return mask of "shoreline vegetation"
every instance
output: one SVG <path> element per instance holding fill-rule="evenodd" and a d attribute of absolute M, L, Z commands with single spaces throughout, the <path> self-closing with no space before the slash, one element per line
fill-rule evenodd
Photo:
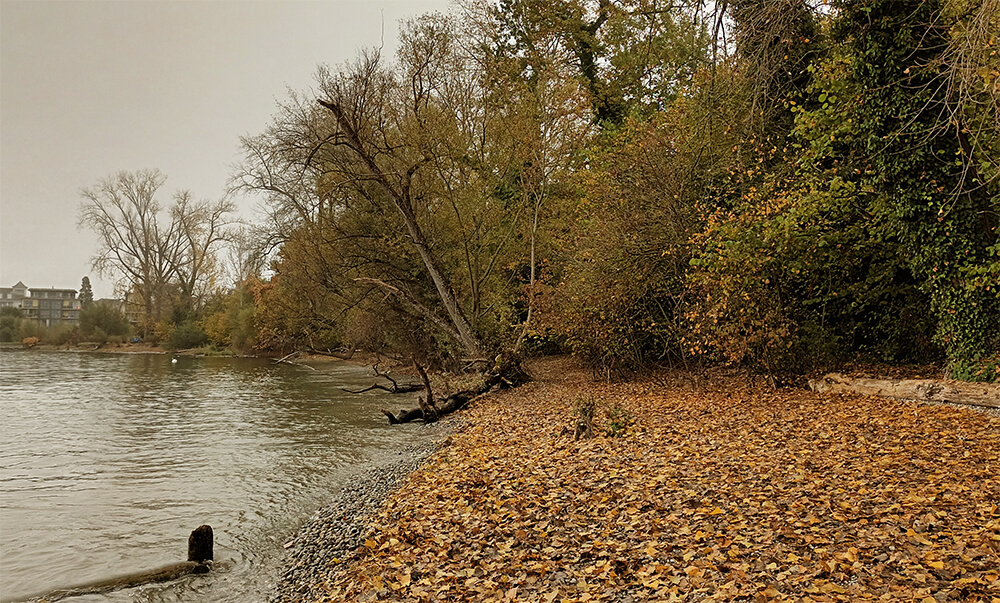
<path fill-rule="evenodd" d="M 293 542 L 279 595 L 271 601 L 865 601 L 1000 601 L 1000 478 L 1000 419 L 985 412 L 852 394 L 824 394 L 789 388 L 774 390 L 739 373 L 719 372 L 699 383 L 672 373 L 617 383 L 597 382 L 572 359 L 556 357 L 530 362 L 534 382 L 481 399 L 448 428 L 452 432 L 429 457 L 409 456 L 406 474 L 380 505 L 339 498 L 316 515 Z M 594 438 L 576 438 L 575 426 L 589 415 Z M 365 522 L 336 509 L 373 510 Z"/>

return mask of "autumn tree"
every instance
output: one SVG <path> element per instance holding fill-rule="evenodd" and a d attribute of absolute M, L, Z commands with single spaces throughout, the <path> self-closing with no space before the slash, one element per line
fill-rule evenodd
<path fill-rule="evenodd" d="M 491 9 L 502 32 L 500 51 L 516 56 L 530 57 L 544 51 L 557 61 L 559 67 L 579 81 L 586 90 L 593 119 L 596 123 L 608 126 L 620 125 L 625 118 L 637 111 L 644 113 L 662 108 L 674 98 L 684 84 L 702 64 L 707 46 L 706 30 L 696 16 L 696 4 L 665 2 L 661 0 L 504 0 Z"/>
<path fill-rule="evenodd" d="M 573 163 L 559 181 L 567 190 L 550 210 L 543 226 L 555 252 L 547 258 L 551 277 L 542 289 L 543 332 L 594 364 L 613 369 L 667 359 L 678 360 L 675 307 L 683 289 L 684 255 L 679 249 L 687 239 L 691 213 L 685 206 L 698 197 L 696 165 L 680 147 L 696 139 L 675 108 L 693 76 L 707 64 L 709 48 L 705 30 L 690 7 L 654 2 L 506 2 L 498 6 L 496 20 L 502 33 L 499 50 L 521 59 L 533 79 L 540 61 L 582 88 L 580 98 L 595 127 L 572 148 Z"/>
<path fill-rule="evenodd" d="M 143 170 L 136 172 L 122 172 L 100 180 L 97 184 L 81 191 L 83 199 L 79 212 L 79 226 L 91 228 L 98 236 L 99 250 L 92 260 L 92 267 L 104 276 L 120 276 L 120 289 L 139 298 L 144 315 L 142 329 L 147 335 L 156 321 L 165 316 L 175 303 L 174 290 L 180 290 L 180 303 L 189 306 L 196 301 L 198 284 L 207 276 L 206 268 L 211 265 L 216 246 L 221 241 L 227 215 L 234 209 L 231 203 L 223 201 L 216 204 L 191 202 L 189 194 L 179 194 L 167 211 L 156 197 L 166 178 L 158 170 Z"/>
<path fill-rule="evenodd" d="M 243 188 L 267 194 L 274 226 L 284 239 L 279 271 L 284 287 L 296 272 L 328 293 L 327 317 L 369 307 L 390 310 L 390 315 L 408 316 L 412 328 L 424 323 L 444 347 L 457 345 L 458 357 L 479 358 L 513 336 L 512 300 L 520 294 L 509 268 L 513 256 L 521 257 L 524 214 L 523 198 L 510 190 L 525 162 L 512 114 L 519 104 L 506 105 L 490 86 L 491 71 L 485 70 L 454 19 L 430 15 L 407 24 L 402 31 L 398 68 L 389 68 L 378 54 L 369 52 L 339 70 L 319 69 L 317 104 L 294 96 L 284 105 L 273 126 L 264 135 L 245 140 L 247 159 L 238 178 Z M 284 261 L 308 256 L 308 262 Z"/>

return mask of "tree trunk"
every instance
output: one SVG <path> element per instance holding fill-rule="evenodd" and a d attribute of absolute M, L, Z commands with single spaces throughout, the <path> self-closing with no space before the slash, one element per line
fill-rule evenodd
<path fill-rule="evenodd" d="M 821 393 L 854 393 L 887 397 L 896 399 L 928 402 L 951 403 L 1000 408 L 1000 384 L 978 383 L 924 379 L 896 380 L 864 379 L 854 379 L 845 377 L 837 373 L 830 373 L 820 379 L 808 381 L 811 390 Z"/>

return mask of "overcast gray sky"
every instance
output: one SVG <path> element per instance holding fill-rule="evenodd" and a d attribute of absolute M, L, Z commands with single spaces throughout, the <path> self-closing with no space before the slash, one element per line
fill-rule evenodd
<path fill-rule="evenodd" d="M 354 58 L 360 48 L 379 46 L 384 35 L 386 54 L 394 53 L 399 21 L 428 12 L 449 10 L 448 0 L 136 0 L 94 1 L 0 0 L 0 286 L 8 287 L 20 280 L 30 287 L 79 288 L 82 277 L 89 274 L 97 297 L 111 297 L 112 283 L 93 274 L 88 264 L 97 246 L 92 233 L 76 228 L 80 189 L 118 171 L 157 168 L 168 177 L 160 198 L 167 203 L 175 190 L 190 190 L 196 198 L 219 199 L 238 156 L 238 137 L 263 131 L 287 89 L 309 90 L 318 64 L 335 65 Z M 249 201 L 237 199 L 249 215 Z"/>

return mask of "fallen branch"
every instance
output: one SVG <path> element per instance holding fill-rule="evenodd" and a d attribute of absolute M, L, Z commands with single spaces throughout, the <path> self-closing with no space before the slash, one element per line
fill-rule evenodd
<path fill-rule="evenodd" d="M 350 360 L 358 349 L 356 346 L 352 347 L 349 351 L 344 352 L 328 350 L 322 350 L 315 348 L 310 345 L 308 349 L 313 354 L 345 360 Z"/>
<path fill-rule="evenodd" d="M 349 390 L 345 388 L 341 388 L 344 392 L 355 394 L 363 393 L 377 389 L 393 394 L 408 393 L 425 389 L 426 385 L 416 384 L 407 384 L 401 385 L 386 373 L 380 372 L 378 368 L 378 362 L 372 366 L 376 377 L 382 377 L 393 383 L 391 388 L 376 383 L 366 388 L 359 390 Z"/>
<path fill-rule="evenodd" d="M 513 356 L 500 354 L 495 359 L 493 368 L 483 376 L 484 380 L 483 386 L 474 390 L 463 390 L 447 397 L 444 402 L 439 405 L 433 405 L 433 398 L 428 384 L 428 398 L 431 402 L 433 411 L 425 413 L 424 408 L 429 405 L 425 400 L 420 400 L 421 407 L 409 410 L 402 410 L 396 415 L 385 409 L 381 411 L 389 420 L 390 425 L 412 422 L 418 420 L 429 422 L 463 408 L 473 399 L 490 391 L 495 388 L 503 389 L 516 387 L 531 380 L 530 376 L 526 373 L 518 360 Z M 422 368 L 415 362 L 418 372 L 422 372 Z M 422 378 L 427 377 L 424 372 Z"/>
<path fill-rule="evenodd" d="M 388 387 L 380 384 L 374 384 L 368 387 L 358 390 L 351 390 L 344 388 L 340 388 L 345 392 L 353 394 L 359 394 L 374 390 L 381 390 L 391 394 L 411 393 L 416 391 L 420 391 L 424 389 L 422 385 L 418 384 L 410 384 L 398 385 L 394 383 L 392 387 Z"/>
<path fill-rule="evenodd" d="M 295 351 L 283 357 L 274 361 L 277 364 L 283 363 L 287 363 L 291 364 L 293 363 L 288 362 L 288 359 L 299 354 L 301 352 L 297 351 Z"/>
<path fill-rule="evenodd" d="M 463 390 L 448 396 L 440 406 L 436 406 L 436 419 L 462 409 L 473 399 L 480 394 L 475 390 Z M 385 409 L 381 411 L 388 419 L 390 425 L 394 425 L 412 422 L 419 420 L 426 420 L 423 409 L 418 407 L 410 410 L 401 410 L 395 414 Z"/>
<path fill-rule="evenodd" d="M 281 358 L 274 361 L 277 364 L 288 364 L 293 366 L 304 367 L 315 371 L 316 369 L 311 366 L 295 362 L 288 360 L 289 358 L 297 355 L 301 353 L 300 351 L 295 351 Z"/>
<path fill-rule="evenodd" d="M 913 400 L 926 402 L 951 403 L 1000 408 L 1000 384 L 978 383 L 924 379 L 894 380 L 866 379 L 851 379 L 837 373 L 830 373 L 819 379 L 808 381 L 811 390 L 821 393 L 856 393 L 905 400 Z"/>

